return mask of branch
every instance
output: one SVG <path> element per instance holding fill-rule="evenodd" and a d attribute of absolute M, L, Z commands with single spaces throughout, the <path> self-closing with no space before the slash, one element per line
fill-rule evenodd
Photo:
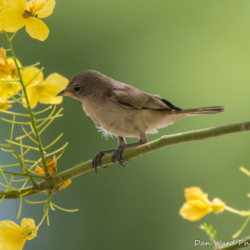
<path fill-rule="evenodd" d="M 124 161 L 128 161 L 132 159 L 162 148 L 173 145 L 193 141 L 197 141 L 220 136 L 235 133 L 242 132 L 250 130 L 250 121 L 243 122 L 216 127 L 193 131 L 164 136 L 156 140 L 152 141 L 140 146 L 126 149 L 122 154 L 122 158 Z M 0 192 L 0 199 L 4 194 L 6 199 L 11 199 L 19 198 L 21 192 L 22 197 L 34 195 L 42 192 L 52 190 L 56 186 L 61 184 L 65 181 L 73 178 L 90 171 L 93 170 L 92 165 L 92 160 L 88 160 L 90 161 L 85 162 L 60 173 L 56 175 L 56 176 L 38 183 L 37 187 L 30 187 L 24 188 L 19 194 L 18 191 Z M 106 156 L 102 157 L 101 162 L 102 166 L 109 165 L 116 163 L 111 161 L 111 154 Z"/>

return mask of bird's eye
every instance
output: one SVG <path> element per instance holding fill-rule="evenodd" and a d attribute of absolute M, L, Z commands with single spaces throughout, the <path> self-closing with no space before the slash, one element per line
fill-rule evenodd
<path fill-rule="evenodd" d="M 80 87 L 76 86 L 75 88 L 74 86 L 74 91 L 77 92 L 81 91 L 80 90 Z"/>

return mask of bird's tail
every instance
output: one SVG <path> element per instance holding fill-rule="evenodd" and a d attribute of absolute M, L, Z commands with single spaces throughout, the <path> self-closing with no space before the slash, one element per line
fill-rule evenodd
<path fill-rule="evenodd" d="M 192 109 L 180 110 L 175 111 L 175 113 L 184 114 L 186 116 L 198 115 L 205 114 L 214 114 L 223 112 L 226 110 L 221 106 L 214 106 L 210 107 L 205 107 Z"/>

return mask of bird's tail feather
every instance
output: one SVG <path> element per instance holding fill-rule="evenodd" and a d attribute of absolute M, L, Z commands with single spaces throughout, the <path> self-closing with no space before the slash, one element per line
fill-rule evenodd
<path fill-rule="evenodd" d="M 211 107 L 205 107 L 192 109 L 180 110 L 175 111 L 175 113 L 184 114 L 185 114 L 185 116 L 199 115 L 204 114 L 214 114 L 223 112 L 226 110 L 221 106 L 213 106 Z"/>

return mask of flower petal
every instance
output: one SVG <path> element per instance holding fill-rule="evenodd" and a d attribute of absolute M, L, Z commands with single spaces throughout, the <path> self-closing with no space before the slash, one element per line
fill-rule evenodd
<path fill-rule="evenodd" d="M 23 13 L 25 10 L 26 2 L 28 1 L 24 0 L 3 0 L 4 5 L 9 8 L 11 8 L 17 10 L 18 10 Z"/>
<path fill-rule="evenodd" d="M 61 97 L 56 97 L 56 95 L 66 87 L 68 83 L 68 79 L 57 73 L 53 73 L 48 76 L 45 81 L 46 85 L 45 86 L 44 93 L 43 91 L 44 97 L 40 99 L 39 98 L 40 103 L 47 104 L 59 104 L 62 102 L 63 98 Z"/>
<path fill-rule="evenodd" d="M 38 228 L 36 227 L 35 222 L 34 220 L 29 218 L 30 219 L 25 218 L 23 219 L 22 219 L 21 223 L 21 227 L 23 232 L 23 236 L 24 235 L 26 239 L 30 240 L 37 236 L 37 232 Z"/>
<path fill-rule="evenodd" d="M 198 187 L 191 187 L 189 188 L 185 188 L 185 196 L 186 200 L 193 200 L 204 196 L 206 194 Z"/>
<path fill-rule="evenodd" d="M 63 189 L 64 189 L 72 183 L 71 179 L 70 179 L 66 181 L 61 185 L 62 190 Z"/>
<path fill-rule="evenodd" d="M 30 106 L 32 109 L 36 107 L 38 102 L 38 99 L 36 94 L 34 90 L 33 92 L 33 88 L 27 88 L 27 93 L 30 105 Z M 23 102 L 26 103 L 25 97 L 24 99 L 23 97 Z M 27 108 L 27 106 L 25 105 L 23 106 Z"/>
<path fill-rule="evenodd" d="M 23 245 L 24 245 L 26 240 L 22 233 L 22 228 L 14 222 L 6 220 L 7 221 L 1 221 L 0 224 L 0 232 L 1 236 L 0 237 L 0 241 L 2 245 L 2 249 L 11 249 L 9 250 L 16 249 L 22 249 Z"/>
<path fill-rule="evenodd" d="M 44 78 L 42 70 L 38 75 L 38 73 L 40 70 L 38 68 L 34 67 L 29 67 L 27 68 L 26 68 L 22 71 L 24 84 L 29 84 L 29 87 L 33 83 L 38 80 L 42 80 L 42 82 Z M 30 83 L 29 82 L 32 80 L 33 79 L 32 83 Z"/>
<path fill-rule="evenodd" d="M 0 98 L 8 98 L 13 95 L 17 94 L 16 93 L 20 91 L 21 87 L 20 83 L 12 82 L 4 82 L 0 80 Z M 11 80 L 11 78 L 8 78 L 6 79 Z"/>
<path fill-rule="evenodd" d="M 8 104 L 8 100 L 4 98 L 0 98 L 0 110 L 7 110 L 13 106 Z"/>
<path fill-rule="evenodd" d="M 2 29 L 4 29 L 4 19 L 3 21 L 2 16 L 0 16 L 0 31 L 2 34 Z"/>
<path fill-rule="evenodd" d="M 45 79 L 46 85 L 51 86 L 53 85 L 54 86 L 60 91 L 64 89 L 67 85 L 69 81 L 67 78 L 57 73 L 52 73 L 54 74 L 51 74 Z"/>
<path fill-rule="evenodd" d="M 7 61 L 9 64 L 15 65 L 15 62 L 13 58 L 8 58 Z M 21 68 L 22 66 L 21 62 L 16 58 L 18 66 Z"/>
<path fill-rule="evenodd" d="M 38 11 L 36 13 L 38 16 L 38 18 L 45 18 L 51 15 L 52 14 L 55 7 L 56 2 L 54 1 L 56 0 L 47 0 L 43 8 L 42 8 Z"/>
<path fill-rule="evenodd" d="M 185 219 L 187 219 L 191 221 L 195 221 L 198 220 L 204 216 L 212 211 L 212 210 L 211 206 L 210 208 L 201 209 L 197 207 L 190 206 L 188 203 L 184 203 L 179 212 L 180 215 Z"/>
<path fill-rule="evenodd" d="M 0 224 L 0 234 L 5 230 L 8 228 L 9 229 L 13 230 L 17 230 L 21 231 L 21 227 L 17 224 L 15 222 L 8 220 L 4 220 L 6 221 L 1 221 Z"/>
<path fill-rule="evenodd" d="M 49 34 L 49 30 L 45 23 L 42 21 L 38 19 L 33 17 L 28 17 L 26 23 L 26 30 L 27 32 L 32 38 L 37 39 L 41 41 L 43 41 L 47 38 Z"/>
<path fill-rule="evenodd" d="M 45 174 L 41 167 L 37 166 L 35 169 L 35 172 L 39 175 L 45 175 Z"/>
<path fill-rule="evenodd" d="M 194 207 L 196 207 L 200 209 L 203 209 L 211 207 L 211 205 L 204 202 L 200 200 L 189 200 L 191 201 L 187 201 L 186 203 L 191 206 Z"/>
<path fill-rule="evenodd" d="M 21 222 L 21 228 L 23 229 L 28 226 L 31 227 L 36 227 L 35 222 L 33 219 L 27 218 L 23 218 Z"/>
<path fill-rule="evenodd" d="M 1 15 L 0 26 L 4 28 L 5 31 L 10 32 L 15 32 L 20 29 L 25 25 L 25 19 L 22 14 L 23 14 L 22 12 L 15 10 L 14 10 L 10 8 L 5 8 L 1 13 Z"/>
<path fill-rule="evenodd" d="M 26 5 L 26 10 L 33 13 L 35 16 L 37 12 L 38 11 L 42 8 L 43 8 L 46 2 L 46 0 L 30 0 L 32 1 L 28 1 Z"/>

